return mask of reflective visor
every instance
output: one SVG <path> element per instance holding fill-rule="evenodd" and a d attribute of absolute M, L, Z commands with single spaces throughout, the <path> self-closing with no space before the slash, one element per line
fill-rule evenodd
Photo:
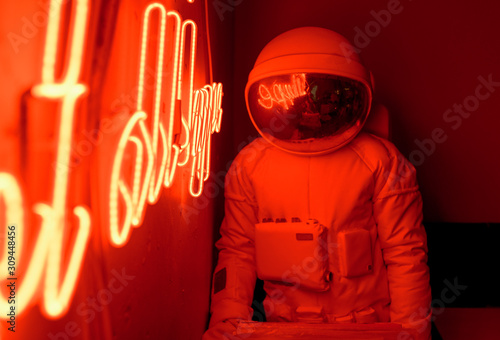
<path fill-rule="evenodd" d="M 360 130 L 366 118 L 370 103 L 370 95 L 366 86 L 360 82 L 347 78 L 333 75 L 312 73 L 296 73 L 292 74 L 274 76 L 262 79 L 252 84 L 248 90 L 248 107 L 254 123 L 263 136 L 276 145 L 289 151 L 301 153 L 318 153 L 332 150 L 341 146 L 352 139 Z"/>

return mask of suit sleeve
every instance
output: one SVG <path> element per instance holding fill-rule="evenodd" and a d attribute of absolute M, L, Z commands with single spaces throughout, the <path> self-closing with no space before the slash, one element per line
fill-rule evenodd
<path fill-rule="evenodd" d="M 389 161 L 380 163 L 381 165 L 376 176 L 374 204 L 374 215 L 377 223 L 379 236 L 384 260 L 387 270 L 391 300 L 390 311 L 391 322 L 400 323 L 415 330 L 418 335 L 418 339 L 430 339 L 430 312 L 431 292 L 429 282 L 429 270 L 427 264 L 427 241 L 426 234 L 422 221 L 422 199 L 417 185 L 415 169 L 396 149 L 392 144 L 387 143 L 389 154 Z"/>
<path fill-rule="evenodd" d="M 251 307 L 256 279 L 255 261 L 254 230 L 257 219 L 257 209 L 251 184 L 243 166 L 239 162 L 240 158 L 237 157 L 226 176 L 225 185 L 225 217 L 220 229 L 221 239 L 215 244 L 219 251 L 218 260 L 213 279 L 210 327 L 222 321 L 233 319 L 251 320 L 253 312 Z"/>

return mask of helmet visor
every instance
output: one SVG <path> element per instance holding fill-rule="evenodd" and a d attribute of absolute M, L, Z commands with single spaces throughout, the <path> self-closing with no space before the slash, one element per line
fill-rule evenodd
<path fill-rule="evenodd" d="M 370 102 L 370 96 L 368 88 L 361 82 L 351 79 L 335 75 L 312 73 L 295 73 L 284 75 L 278 75 L 262 79 L 252 84 L 248 91 L 248 107 L 254 123 L 263 136 L 278 146 L 298 153 L 324 152 L 340 146 L 354 137 L 360 130 L 368 113 Z"/>

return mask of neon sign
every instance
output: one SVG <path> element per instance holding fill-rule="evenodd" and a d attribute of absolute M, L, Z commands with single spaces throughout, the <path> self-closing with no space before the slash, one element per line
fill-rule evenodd
<path fill-rule="evenodd" d="M 295 98 L 306 95 L 306 81 L 305 74 L 293 74 L 290 78 L 290 83 L 273 83 L 270 88 L 263 84 L 259 84 L 259 96 L 258 103 L 263 107 L 270 110 L 275 104 L 287 109 L 293 104 Z"/>
<path fill-rule="evenodd" d="M 151 3 L 145 8 L 142 27 L 138 84 L 138 99 L 135 111 L 128 120 L 120 135 L 112 161 L 108 198 L 109 222 L 104 227 L 108 230 L 109 242 L 116 247 L 124 246 L 129 240 L 132 228 L 140 226 L 144 218 L 146 203 L 153 204 L 158 200 L 163 187 L 168 188 L 173 184 L 177 168 L 191 164 L 189 190 L 192 196 L 199 196 L 209 175 L 211 135 L 220 131 L 221 115 L 222 85 L 215 83 L 194 90 L 194 78 L 197 38 L 197 24 L 191 20 L 183 20 L 177 11 L 167 11 L 161 3 Z M 26 311 L 29 306 L 38 302 L 44 314 L 50 318 L 58 318 L 65 314 L 73 297 L 88 243 L 92 225 L 90 209 L 83 205 L 69 206 L 68 193 L 70 186 L 68 167 L 60 166 L 54 168 L 54 184 L 50 203 L 37 203 L 33 205 L 33 212 L 40 217 L 40 230 L 35 240 L 30 259 L 26 259 L 23 239 L 19 239 L 16 256 L 27 264 L 17 284 L 18 295 L 23 297 L 16 305 L 18 315 Z M 34 97 L 53 101 L 58 104 L 58 114 L 56 164 L 70 165 L 70 149 L 66 147 L 73 139 L 76 106 L 86 92 L 92 91 L 80 81 L 90 8 L 88 0 L 76 0 L 71 2 L 72 10 L 66 44 L 61 40 L 63 3 L 58 0 L 52 0 L 50 5 L 52 9 L 47 28 L 40 82 L 32 88 L 31 93 Z M 0 200 L 5 201 L 4 226 L 15 221 L 19 235 L 23 235 L 26 214 L 21 187 L 14 176 L 5 172 L 0 172 Z M 148 42 L 150 38 L 149 21 L 154 12 L 159 14 L 159 25 L 156 56 L 156 82 L 151 113 L 144 109 L 144 81 Z M 170 19 L 174 24 L 174 43 L 170 53 L 175 57 L 167 65 L 164 61 L 166 35 L 165 26 Z M 171 104 L 164 114 L 159 108 L 164 84 L 167 88 Z M 182 124 L 181 142 L 174 139 L 173 127 L 175 115 L 180 115 Z M 7 297 L 0 294 L 0 310 L 8 310 Z M 170 68 L 170 76 L 166 85 L 161 82 L 165 67 Z M 132 160 L 132 171 L 123 171 L 125 159 Z M 181 100 L 188 100 L 187 110 L 181 114 L 179 109 Z M 57 57 L 66 45 L 70 48 L 61 61 Z M 188 37 L 189 28 L 189 56 L 185 55 L 183 48 Z M 188 73 L 185 77 L 181 66 L 188 59 Z M 186 94 L 182 93 L 183 79 L 187 79 Z M 67 242 L 67 235 L 70 231 L 74 235 L 72 242 Z M 57 78 L 56 69 L 63 69 L 62 76 Z M 0 265 L 8 260 L 1 254 Z M 35 294 L 39 288 L 42 294 Z"/>

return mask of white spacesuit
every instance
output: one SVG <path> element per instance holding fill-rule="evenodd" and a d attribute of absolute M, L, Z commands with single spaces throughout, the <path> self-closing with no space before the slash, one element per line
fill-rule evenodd
<path fill-rule="evenodd" d="M 267 296 L 264 303 L 267 321 L 323 322 L 328 323 L 353 322 L 359 323 L 394 322 L 415 329 L 419 339 L 430 339 L 430 293 L 426 235 L 422 222 L 422 204 L 414 169 L 389 141 L 361 131 L 370 110 L 372 95 L 372 75 L 364 68 L 349 42 L 337 33 L 322 28 L 306 27 L 285 32 L 271 41 L 260 54 L 250 74 L 246 90 L 247 107 L 253 122 L 262 137 L 254 141 L 239 153 L 226 177 L 225 194 L 225 218 L 220 230 L 221 238 L 216 244 L 219 254 L 213 282 L 210 327 L 203 339 L 223 339 L 223 333 L 234 330 L 235 320 L 249 320 L 252 314 L 251 307 L 256 277 L 263 279 Z"/>

